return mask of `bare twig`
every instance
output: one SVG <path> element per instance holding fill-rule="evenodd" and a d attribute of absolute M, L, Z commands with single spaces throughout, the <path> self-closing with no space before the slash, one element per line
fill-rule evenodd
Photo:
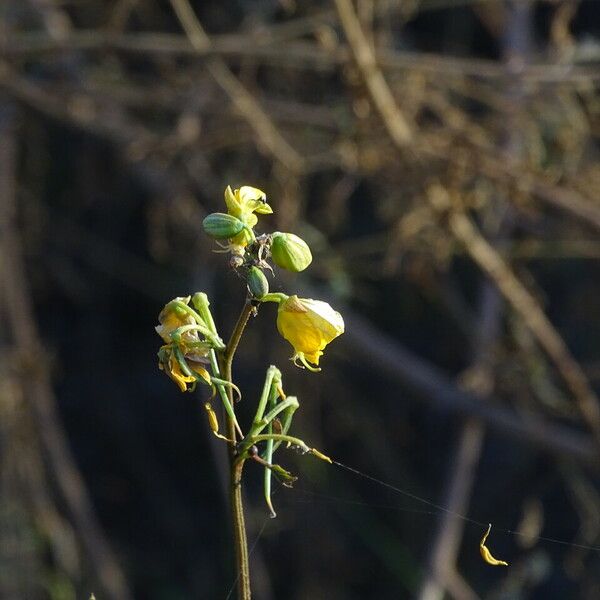
<path fill-rule="evenodd" d="M 428 199 L 437 211 L 447 212 L 448 226 L 453 235 L 464 245 L 471 257 L 494 282 L 513 308 L 521 317 L 538 342 L 553 362 L 573 394 L 580 412 L 597 439 L 600 440 L 600 413 L 599 402 L 579 364 L 572 356 L 566 345 L 535 299 L 517 278 L 501 257 L 479 232 L 471 220 L 464 212 L 452 210 L 450 198 L 446 190 L 437 184 L 428 190 Z"/>
<path fill-rule="evenodd" d="M 16 192 L 14 185 L 15 154 L 16 150 L 12 123 L 6 119 L 6 114 L 0 123 L 2 142 L 0 149 L 0 225 L 3 259 L 2 290 L 13 339 L 27 366 L 26 383 L 26 394 L 30 401 L 38 432 L 54 476 L 70 513 L 83 546 L 107 597 L 116 600 L 126 600 L 131 598 L 121 569 L 113 554 L 98 522 L 85 485 L 71 453 L 57 409 L 47 369 L 42 366 L 42 346 L 34 318 L 30 294 L 28 290 L 19 238 L 16 228 Z"/>
<path fill-rule="evenodd" d="M 460 436 L 450 475 L 447 499 L 444 505 L 455 514 L 448 513 L 441 517 L 440 524 L 434 540 L 429 561 L 429 568 L 428 573 L 419 593 L 419 600 L 441 600 L 448 585 L 450 575 L 455 569 L 456 558 L 460 544 L 464 522 L 454 515 L 467 513 L 469 500 L 474 482 L 481 449 L 484 439 L 485 427 L 477 419 L 470 419 L 463 425 Z"/>
<path fill-rule="evenodd" d="M 289 40 L 292 36 L 287 30 L 279 32 L 283 25 L 271 26 L 267 34 L 222 34 L 211 36 L 211 44 L 207 47 L 193 47 L 186 36 L 157 31 L 117 33 L 110 31 L 94 29 L 79 29 L 70 31 L 58 39 L 40 32 L 19 32 L 10 34 L 9 44 L 2 48 L 2 54 L 8 57 L 58 51 L 92 51 L 110 49 L 122 52 L 172 56 L 219 56 L 230 59 L 249 57 L 267 64 L 298 68 L 332 67 L 345 64 L 352 59 L 352 51 L 348 46 L 341 44 L 334 49 L 325 50 L 310 42 Z M 496 61 L 452 56 L 428 52 L 402 51 L 381 47 L 376 49 L 376 62 L 384 72 L 418 71 L 431 76 L 443 75 L 445 79 L 471 77 L 493 82 L 506 80 L 509 76 L 504 65 Z M 523 80 L 532 85 L 562 84 L 569 85 L 599 81 L 600 75 L 596 67 L 573 64 L 541 63 L 526 66 L 522 73 Z M 316 18 L 304 24 L 292 33 L 306 33 L 319 22 Z M 281 52 L 279 44 L 286 40 L 285 52 Z M 287 23 L 290 30 L 296 23 Z"/>
<path fill-rule="evenodd" d="M 399 147 L 405 147 L 413 140 L 412 128 L 407 119 L 401 111 L 379 68 L 371 45 L 366 37 L 350 0 L 335 0 L 339 16 L 355 60 L 370 94 L 372 100 L 385 123 L 390 136 Z"/>
<path fill-rule="evenodd" d="M 465 523 L 454 515 L 459 514 L 466 514 L 475 477 L 485 433 L 485 426 L 479 419 L 468 418 L 462 427 L 448 482 L 447 500 L 444 504 L 450 511 L 440 516 L 440 522 L 430 553 L 428 575 L 423 584 L 419 596 L 420 600 L 441 600 L 451 578 L 451 574 L 456 568 L 456 560 Z M 473 351 L 473 363 L 470 370 L 483 385 L 474 386 L 483 403 L 489 399 L 491 388 L 490 381 L 493 377 L 492 348 L 497 338 L 502 316 L 502 304 L 500 295 L 497 290 L 491 283 L 486 281 L 483 286 L 480 303 L 480 312 Z"/>
<path fill-rule="evenodd" d="M 285 139 L 271 120 L 251 94 L 220 58 L 212 58 L 207 63 L 207 68 L 215 80 L 226 93 L 249 125 L 256 133 L 263 146 L 268 149 L 271 155 L 286 166 L 291 171 L 297 173 L 303 171 L 305 160 Z M 205 51 L 211 47 L 211 41 L 198 20 L 187 0 L 169 0 L 191 44 L 199 51 Z"/>
<path fill-rule="evenodd" d="M 564 342 L 533 297 L 522 285 L 490 245 L 478 232 L 468 217 L 463 213 L 452 211 L 449 214 L 449 226 L 454 236 L 464 244 L 474 260 L 493 280 L 517 312 L 524 318 L 525 322 L 554 363 L 572 392 L 582 415 L 596 438 L 600 442 L 600 410 L 597 399 L 578 363 L 574 360 Z M 371 97 L 384 123 L 387 132 L 392 140 L 401 150 L 407 142 L 400 138 L 397 129 L 397 118 L 400 113 L 392 93 L 382 75 L 377 86 L 368 86 Z M 428 197 L 432 205 L 438 210 L 448 211 L 451 206 L 446 190 L 440 186 L 433 186 L 429 191 Z M 345 27 L 353 26 L 352 19 L 356 17 L 350 0 L 335 0 L 342 21 L 346 20 Z M 358 42 L 359 48 L 354 51 L 364 53 L 368 51 L 368 45 L 364 39 L 359 38 Z M 367 62 L 361 69 L 365 82 L 370 75 Z"/>

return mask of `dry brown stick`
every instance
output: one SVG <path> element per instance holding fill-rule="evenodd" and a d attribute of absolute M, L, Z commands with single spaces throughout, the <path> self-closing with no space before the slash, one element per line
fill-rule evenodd
<path fill-rule="evenodd" d="M 412 129 L 407 119 L 399 108 L 391 91 L 385 80 L 381 71 L 377 65 L 375 54 L 362 28 L 353 6 L 351 0 L 335 0 L 340 20 L 349 43 L 354 58 L 370 94 L 372 100 L 385 123 L 389 134 L 397 145 L 405 148 L 413 139 Z"/>
<path fill-rule="evenodd" d="M 600 442 L 600 414 L 599 401 L 577 361 L 572 356 L 564 341 L 547 317 L 532 294 L 528 291 L 501 257 L 481 234 L 468 216 L 463 212 L 452 209 L 451 200 L 446 190 L 438 185 L 431 185 L 427 195 L 430 202 L 435 209 L 447 215 L 448 226 L 454 237 L 462 243 L 471 257 L 496 285 L 526 325 L 557 368 L 573 395 L 582 416 L 595 436 Z"/>
<path fill-rule="evenodd" d="M 432 547 L 429 559 L 429 571 L 419 593 L 419 600 L 441 600 L 451 579 L 451 574 L 456 568 L 456 560 L 465 523 L 455 514 L 466 514 L 475 479 L 486 428 L 481 420 L 471 417 L 465 421 L 460 433 L 456 451 L 452 463 L 447 495 L 444 504 L 450 511 L 441 515 L 439 525 Z M 491 282 L 485 281 L 482 288 L 479 314 L 473 346 L 473 359 L 470 371 L 479 384 L 472 386 L 482 402 L 489 401 L 492 389 L 493 373 L 492 350 L 498 336 L 501 320 L 503 303 L 499 291 Z"/>
<path fill-rule="evenodd" d="M 65 432 L 58 413 L 47 369 L 43 365 L 43 349 L 35 321 L 33 308 L 25 274 L 20 241 L 16 226 L 16 194 L 14 174 L 16 166 L 16 146 L 13 124 L 0 112 L 0 222 L 0 242 L 3 256 L 2 283 L 1 288 L 13 339 L 22 358 L 26 374 L 26 390 L 41 441 L 54 477 L 70 513 L 83 546 L 106 597 L 115 600 L 127 600 L 131 598 L 125 579 L 97 520 L 88 492 L 69 448 Z M 9 110 L 6 103 L 0 109 Z"/>
<path fill-rule="evenodd" d="M 479 233 L 467 216 L 463 213 L 449 211 L 449 226 L 454 236 L 461 240 L 475 261 L 496 284 L 515 310 L 521 315 L 540 345 L 544 349 L 559 371 L 576 399 L 579 410 L 596 438 L 600 442 L 600 413 L 599 402 L 579 364 L 573 358 L 564 342 L 534 298 L 519 281 L 502 259 Z M 401 115 L 391 91 L 385 80 L 374 64 L 366 64 L 361 70 L 373 102 L 379 112 L 389 136 L 401 150 L 406 144 L 398 138 L 396 115 Z M 448 211 L 452 206 L 445 190 L 439 186 L 434 186 L 428 195 L 430 202 L 439 210 Z M 346 19 L 345 30 L 356 16 L 350 0 L 335 0 L 342 23 Z M 355 35 L 347 37 L 357 58 L 368 51 L 368 44 Z M 364 67 L 375 68 L 381 77 L 377 86 L 368 86 L 369 71 Z"/>
<path fill-rule="evenodd" d="M 460 434 L 458 445 L 451 470 L 451 475 L 447 497 L 445 504 L 454 514 L 444 514 L 441 518 L 440 525 L 431 551 L 429 571 L 418 595 L 419 600 L 441 600 L 448 585 L 451 572 L 455 569 L 456 557 L 459 549 L 464 523 L 456 514 L 465 514 L 468 507 L 480 454 L 484 439 L 485 427 L 478 419 L 470 418 L 463 425 Z"/>
<path fill-rule="evenodd" d="M 454 569 L 450 569 L 448 573 L 447 582 L 448 591 L 453 600 L 479 600 L 479 597 L 462 576 Z"/>
<path fill-rule="evenodd" d="M 577 191 L 547 182 L 541 176 L 519 169 L 518 165 L 504 163 L 483 151 L 477 157 L 476 166 L 490 179 L 500 181 L 508 181 L 516 183 L 519 189 L 525 192 L 529 192 L 534 196 L 545 203 L 568 213 L 600 230 L 600 207 L 592 200 L 587 198 Z"/>
<path fill-rule="evenodd" d="M 261 143 L 277 161 L 282 163 L 291 171 L 298 174 L 305 168 L 305 160 L 287 141 L 282 135 L 269 117 L 252 95 L 232 72 L 222 59 L 216 57 L 207 60 L 207 69 L 218 84 L 226 93 L 234 105 L 257 135 Z M 192 46 L 199 51 L 205 51 L 211 48 L 211 40 L 202 27 L 191 7 L 188 0 L 169 0 Z"/>
<path fill-rule="evenodd" d="M 376 58 L 362 30 L 352 4 L 351 0 L 335 0 L 339 16 L 354 57 L 369 92 L 372 101 L 379 113 L 391 138 L 398 147 L 403 148 L 414 139 L 410 126 L 400 109 L 389 86 L 377 65 Z M 570 212 L 600 229 L 600 209 L 577 193 L 545 182 L 539 177 L 533 175 L 527 180 L 518 183 L 528 187 L 534 195 L 551 205 Z M 496 178 L 515 180 L 514 165 L 507 166 L 484 152 L 480 158 L 480 169 L 491 178 Z M 427 140 L 418 139 L 418 151 L 426 155 L 436 155 L 435 145 L 428 145 Z M 453 160 L 452 148 L 442 158 Z M 507 71 L 502 67 L 507 76 Z"/>
<path fill-rule="evenodd" d="M 204 48 L 194 48 L 185 36 L 155 31 L 118 33 L 95 29 L 79 29 L 71 31 L 64 38 L 56 39 L 39 32 L 11 32 L 9 42 L 1 51 L 7 56 L 14 56 L 61 51 L 111 49 L 125 52 L 175 56 L 206 55 L 217 55 L 230 58 L 248 57 L 259 60 L 266 64 L 313 68 L 317 66 L 329 67 L 346 64 L 351 58 L 351 50 L 341 43 L 335 50 L 324 50 L 312 42 L 298 41 L 288 41 L 297 33 L 306 33 L 323 19 L 313 18 L 299 31 L 281 31 L 283 25 L 273 26 L 259 38 L 254 34 L 222 34 L 211 36 L 211 46 Z M 492 81 L 505 79 L 509 77 L 503 64 L 491 60 L 467 58 L 423 52 L 378 48 L 376 52 L 377 64 L 385 71 L 418 71 L 432 76 L 443 75 L 444 79 L 470 77 Z M 529 65 L 523 70 L 522 78 L 533 85 L 552 84 L 577 84 L 594 82 L 600 78 L 597 67 L 570 64 L 541 63 Z M 280 42 L 287 42 L 285 52 L 281 52 Z M 289 23 L 290 29 L 295 24 Z"/>

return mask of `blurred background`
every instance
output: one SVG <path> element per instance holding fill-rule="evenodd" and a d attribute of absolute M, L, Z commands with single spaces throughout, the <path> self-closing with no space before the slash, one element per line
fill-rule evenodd
<path fill-rule="evenodd" d="M 244 472 L 249 540 L 252 550 L 253 590 L 257 600 L 600 598 L 600 552 L 585 547 L 600 546 L 600 235 L 600 5 L 597 1 L 371 0 L 223 0 L 1 0 L 0 13 L 0 598 L 9 600 L 138 599 L 225 599 L 234 582 L 226 490 L 226 447 L 210 434 L 203 408 L 206 390 L 184 395 L 157 368 L 157 315 L 168 299 L 206 290 L 223 335 L 227 337 L 244 302 L 244 285 L 200 228 L 206 213 L 223 210 L 223 189 L 248 184 L 265 190 L 275 215 L 261 218 L 263 230 L 295 231 L 310 243 L 315 259 L 310 269 L 295 278 L 276 271 L 270 288 L 327 300 L 346 317 L 346 333 L 330 345 L 317 375 L 292 367 L 289 345 L 276 334 L 274 306 L 265 306 L 251 323 L 235 362 L 235 378 L 249 400 L 240 404 L 242 420 L 248 419 L 269 363 L 282 367 L 286 391 L 301 399 L 293 432 L 343 463 L 447 508 L 448 514 L 338 467 L 282 451 L 279 462 L 300 476 L 293 490 L 275 486 L 276 520 L 270 520 L 262 496 L 262 472 L 251 463 Z M 493 526 L 488 546 L 511 568 L 489 567 L 478 554 L 483 527 L 452 517 L 453 512 Z"/>

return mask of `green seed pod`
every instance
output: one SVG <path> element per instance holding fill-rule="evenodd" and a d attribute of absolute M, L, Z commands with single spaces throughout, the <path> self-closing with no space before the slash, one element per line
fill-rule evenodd
<path fill-rule="evenodd" d="M 271 253 L 274 263 L 280 267 L 293 272 L 298 272 L 302 271 L 308 267 L 312 261 L 312 255 L 309 246 L 299 237 L 291 233 L 286 233 L 276 232 L 272 234 Z"/>
<path fill-rule="evenodd" d="M 267 278 L 260 269 L 255 266 L 253 266 L 249 269 L 247 281 L 248 287 L 253 296 L 258 299 L 262 299 L 269 291 L 269 286 Z"/>
<path fill-rule="evenodd" d="M 212 213 L 203 220 L 203 227 L 206 233 L 213 238 L 218 239 L 226 239 L 234 237 L 244 229 L 244 223 L 239 219 L 231 215 L 223 213 Z"/>

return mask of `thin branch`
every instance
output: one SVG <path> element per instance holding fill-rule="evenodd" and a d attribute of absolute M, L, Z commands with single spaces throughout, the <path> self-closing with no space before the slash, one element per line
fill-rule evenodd
<path fill-rule="evenodd" d="M 359 20 L 354 10 L 351 0 L 335 0 L 337 10 L 354 58 L 360 71 L 371 96 L 372 100 L 385 123 L 390 136 L 399 147 L 406 147 L 413 139 L 412 128 L 407 119 L 401 111 L 377 64 L 372 47 L 363 31 Z"/>
<path fill-rule="evenodd" d="M 96 29 L 79 29 L 68 32 L 64 37 L 57 39 L 40 32 L 11 32 L 6 44 L 1 48 L 1 54 L 7 57 L 16 57 L 41 53 L 76 51 L 116 50 L 122 52 L 174 56 L 217 56 L 237 60 L 249 57 L 270 65 L 278 65 L 294 68 L 331 68 L 348 63 L 352 58 L 352 52 L 349 46 L 341 44 L 334 49 L 325 50 L 314 43 L 300 40 L 289 41 L 291 35 L 281 35 L 277 27 L 272 26 L 267 30 L 258 34 L 222 34 L 211 36 L 211 44 L 207 47 L 193 47 L 186 36 L 157 31 L 117 33 Z M 492 82 L 508 79 L 509 75 L 504 65 L 496 61 L 452 56 L 427 52 L 418 52 L 380 47 L 375 50 L 376 63 L 386 72 L 417 71 L 434 76 L 443 75 L 445 79 L 471 77 Z M 598 67 L 573 64 L 539 63 L 526 66 L 521 75 L 521 79 L 532 85 L 591 83 L 600 79 Z M 281 52 L 281 42 L 286 42 L 285 52 Z M 310 32 L 307 26 L 297 33 Z M 311 25 L 312 30 L 319 21 L 315 19 Z"/>
<path fill-rule="evenodd" d="M 600 442 L 600 414 L 599 401 L 590 386 L 585 375 L 570 353 L 564 342 L 535 300 L 518 280 L 500 257 L 489 244 L 479 233 L 465 214 L 453 211 L 449 213 L 449 227 L 457 239 L 461 240 L 475 261 L 497 285 L 516 311 L 524 318 L 525 322 L 554 363 L 575 397 L 579 410 L 596 438 Z M 369 48 L 364 37 L 353 42 L 359 46 L 355 50 L 360 68 L 359 53 L 364 64 L 361 70 L 373 101 L 379 112 L 389 136 L 399 149 L 403 149 L 407 141 L 398 133 L 398 116 L 402 117 L 389 87 L 379 71 L 378 86 L 368 85 L 368 78 L 373 76 L 369 69 L 376 69 L 373 58 L 369 64 Z M 352 23 L 356 16 L 350 0 L 335 0 L 345 29 L 354 29 L 360 25 Z M 429 202 L 439 210 L 448 211 L 451 207 L 450 201 L 444 188 L 435 185 L 428 195 Z"/>
<path fill-rule="evenodd" d="M 596 439 L 600 441 L 600 412 L 599 401 L 580 366 L 572 356 L 563 339 L 546 316 L 536 300 L 519 280 L 502 258 L 485 239 L 465 213 L 452 209 L 450 199 L 446 190 L 438 185 L 429 187 L 428 200 L 436 210 L 444 212 L 447 216 L 449 230 L 465 247 L 472 259 L 488 275 L 521 318 L 554 364 L 573 394 L 580 412 Z"/>
<path fill-rule="evenodd" d="M 339 346 L 346 349 L 355 360 L 360 362 L 364 370 L 376 377 L 385 377 L 390 383 L 399 385 L 398 395 L 390 395 L 390 401 L 397 402 L 402 390 L 411 389 L 415 395 L 400 396 L 407 401 L 421 401 L 438 410 L 449 411 L 458 415 L 477 417 L 492 429 L 525 443 L 536 446 L 560 457 L 566 454 L 596 467 L 600 467 L 600 455 L 592 438 L 562 425 L 556 425 L 532 415 L 518 414 L 495 403 L 493 397 L 485 404 L 473 394 L 461 390 L 439 369 L 413 353 L 388 334 L 375 327 L 366 319 L 347 306 L 339 306 L 339 300 L 335 305 L 343 313 L 347 332 L 340 338 Z M 327 299 L 327 293 L 304 286 L 302 292 L 309 296 Z"/>
<path fill-rule="evenodd" d="M 16 193 L 13 173 L 16 166 L 16 147 L 11 123 L 6 118 L 6 114 L 0 114 L 1 139 L 0 152 L 0 225 L 3 262 L 1 289 L 4 295 L 7 313 L 13 339 L 28 367 L 26 394 L 29 399 L 39 435 L 54 476 L 74 523 L 79 537 L 107 597 L 116 600 L 126 600 L 131 598 L 121 569 L 97 520 L 90 497 L 71 453 L 63 426 L 59 416 L 47 369 L 41 366 L 42 361 L 40 336 L 36 325 L 22 257 L 21 244 L 16 227 Z"/>
<path fill-rule="evenodd" d="M 232 72 L 223 60 L 219 58 L 213 58 L 207 61 L 207 69 L 221 88 L 226 92 L 230 99 L 245 119 L 250 127 L 254 130 L 263 146 L 268 149 L 272 156 L 278 161 L 282 163 L 291 171 L 297 173 L 302 171 L 306 165 L 302 156 L 288 143 L 262 108 L 256 101 L 252 95 Z M 192 46 L 199 51 L 205 51 L 211 47 L 211 40 L 202 27 L 187 0 L 169 0 Z"/>
<path fill-rule="evenodd" d="M 419 596 L 419 600 L 442 600 L 445 589 L 450 587 L 451 576 L 456 568 L 456 562 L 465 523 L 454 515 L 468 513 L 469 502 L 474 482 L 486 431 L 485 426 L 479 419 L 468 418 L 462 427 L 452 464 L 447 489 L 447 497 L 444 504 L 451 511 L 441 515 L 439 525 L 432 547 L 429 559 L 429 573 L 422 586 Z M 473 361 L 469 370 L 481 380 L 491 382 L 493 377 L 492 348 L 497 339 L 501 322 L 503 303 L 497 288 L 490 282 L 486 280 L 482 287 L 479 316 L 477 320 L 475 340 L 473 344 Z M 482 388 L 480 402 L 489 401 L 491 385 L 486 383 Z"/>

